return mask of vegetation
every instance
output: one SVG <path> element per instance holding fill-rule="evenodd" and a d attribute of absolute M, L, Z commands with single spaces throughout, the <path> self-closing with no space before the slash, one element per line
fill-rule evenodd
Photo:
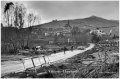
<path fill-rule="evenodd" d="M 11 16 L 12 18 L 11 11 L 12 9 L 13 11 L 13 5 L 15 5 L 11 2 L 8 3 L 7 2 L 4 8 L 4 13 L 6 20 L 6 21 L 9 27 L 10 25 L 10 21 L 9 23 L 11 17 L 11 21 L 12 19 Z M 11 23 L 12 23 L 13 22 L 11 22 Z"/>
<path fill-rule="evenodd" d="M 37 67 L 37 72 L 36 72 L 32 69 L 29 70 L 29 69 L 24 72 L 15 73 L 11 73 L 3 77 L 16 78 L 30 78 L 28 77 L 37 78 L 59 78 L 57 77 L 62 78 L 118 78 L 118 76 L 113 76 L 118 73 L 119 73 L 119 63 L 113 63 L 111 64 L 102 62 L 96 65 L 96 63 L 95 65 L 93 61 L 92 63 L 86 65 L 82 63 L 84 58 L 85 59 L 91 58 L 90 54 L 98 52 L 98 49 L 97 51 L 95 47 L 94 49 L 88 51 L 75 56 L 66 60 L 62 62 L 62 65 L 61 63 L 57 63 L 49 65 L 50 66 L 45 66 L 38 68 Z M 94 59 L 93 57 L 92 59 Z"/>
<path fill-rule="evenodd" d="M 96 43 L 100 41 L 100 37 L 96 34 L 92 34 L 92 39 L 90 40 L 94 43 Z"/>
<path fill-rule="evenodd" d="M 28 38 L 31 32 L 28 32 L 32 30 L 31 29 L 30 27 L 29 30 L 24 28 L 25 25 L 24 25 L 26 21 L 25 19 L 27 15 L 26 13 L 27 9 L 26 8 L 23 4 L 11 2 L 9 2 L 7 3 L 6 4 L 4 8 L 4 19 L 6 22 L 7 23 L 7 27 L 3 27 L 6 26 L 2 24 L 4 23 L 0 24 L 2 25 L 2 37 L 1 35 L 2 39 L 2 54 L 5 53 L 7 54 L 8 53 L 10 54 L 11 50 L 13 53 L 11 53 L 11 54 L 15 54 L 14 52 L 16 52 L 17 54 L 16 50 L 17 52 L 17 49 L 22 49 L 26 46 L 28 46 L 28 42 L 26 45 L 26 40 L 30 40 L 25 38 L 27 38 L 27 36 Z M 31 21 L 28 21 L 29 24 L 27 25 L 31 24 L 30 25 L 29 27 L 35 24 L 33 23 L 40 19 L 36 18 L 37 16 L 31 13 L 29 13 L 28 18 Z M 6 49 L 8 50 L 5 50 Z"/>
<path fill-rule="evenodd" d="M 111 38 L 115 39 L 120 37 L 114 34 L 115 35 Z"/>

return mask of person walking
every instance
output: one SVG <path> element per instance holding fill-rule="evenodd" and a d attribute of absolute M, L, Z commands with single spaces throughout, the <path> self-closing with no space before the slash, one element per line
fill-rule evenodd
<path fill-rule="evenodd" d="M 64 55 L 67 48 L 64 46 Z"/>
<path fill-rule="evenodd" d="M 71 50 L 72 52 L 74 47 L 72 46 L 71 46 Z"/>

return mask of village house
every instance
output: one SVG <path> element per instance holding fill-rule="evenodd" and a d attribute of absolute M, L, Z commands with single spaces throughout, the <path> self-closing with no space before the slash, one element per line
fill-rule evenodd
<path fill-rule="evenodd" d="M 91 30 L 90 33 L 91 35 L 93 33 L 99 35 L 97 36 L 106 35 L 106 33 L 102 30 L 101 30 L 98 28 L 94 30 Z"/>

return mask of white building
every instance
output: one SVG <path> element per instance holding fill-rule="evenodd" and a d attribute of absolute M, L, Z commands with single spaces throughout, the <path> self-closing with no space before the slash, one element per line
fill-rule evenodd
<path fill-rule="evenodd" d="M 49 33 L 45 33 L 45 36 L 49 36 Z"/>
<path fill-rule="evenodd" d="M 102 30 L 91 30 L 90 33 L 91 35 L 93 33 L 99 35 L 97 36 L 106 35 L 106 33 Z"/>

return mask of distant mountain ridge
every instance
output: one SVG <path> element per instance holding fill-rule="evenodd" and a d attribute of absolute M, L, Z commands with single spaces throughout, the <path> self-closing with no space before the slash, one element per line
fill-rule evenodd
<path fill-rule="evenodd" d="M 91 26 L 91 28 L 100 27 L 112 27 L 113 26 L 118 27 L 119 25 L 119 21 L 117 20 L 109 20 L 99 17 L 95 16 L 91 16 L 86 18 L 80 19 L 73 19 L 69 20 L 70 25 L 73 27 L 85 28 L 83 27 L 87 28 L 86 27 L 90 28 Z M 37 25 L 37 27 L 41 26 L 43 28 L 63 28 L 64 25 L 68 23 L 67 22 L 68 20 L 59 20 L 57 21 L 51 21 L 51 22 L 39 25 Z"/>

